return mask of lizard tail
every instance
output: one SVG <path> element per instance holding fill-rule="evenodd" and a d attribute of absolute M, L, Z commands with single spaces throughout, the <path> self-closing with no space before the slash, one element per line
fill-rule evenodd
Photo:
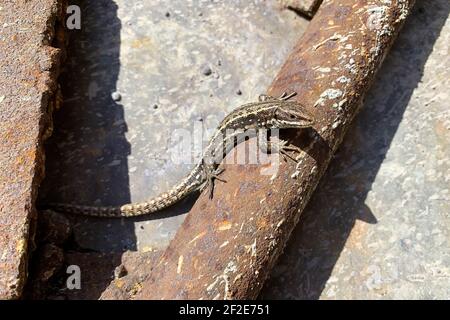
<path fill-rule="evenodd" d="M 122 211 L 120 207 L 99 207 L 79 205 L 62 203 L 49 203 L 45 205 L 45 209 L 50 209 L 59 212 L 86 216 L 111 218 L 114 217 L 123 217 L 127 216 L 127 213 Z"/>
<path fill-rule="evenodd" d="M 49 208 L 59 212 L 95 217 L 114 218 L 131 217 L 145 215 L 161 210 L 171 204 L 153 201 L 163 200 L 164 193 L 160 198 L 156 198 L 147 202 L 128 204 L 116 207 L 108 206 L 98 206 L 100 207 L 60 203 L 51 203 L 46 206 Z"/>
<path fill-rule="evenodd" d="M 167 193 L 163 193 L 153 199 L 139 203 L 131 203 L 116 207 L 110 206 L 98 206 L 100 207 L 60 203 L 49 203 L 46 207 L 54 210 L 60 212 L 95 217 L 112 218 L 135 217 L 150 214 L 161 210 L 181 200 L 181 198 L 171 192 Z"/>
<path fill-rule="evenodd" d="M 201 164 L 198 164 L 185 179 L 169 191 L 160 194 L 154 198 L 140 203 L 131 203 L 116 207 L 101 207 L 61 203 L 50 203 L 46 205 L 47 208 L 52 209 L 58 212 L 74 214 L 87 216 L 109 218 L 135 217 L 150 214 L 164 209 L 171 206 L 185 197 L 192 192 L 200 189 L 204 185 L 203 180 L 199 179 L 198 175 L 200 175 L 203 170 Z"/>
<path fill-rule="evenodd" d="M 135 217 L 150 214 L 166 208 L 176 203 L 189 194 L 191 191 L 198 190 L 198 186 L 192 186 L 191 190 L 184 192 L 180 192 L 179 188 L 175 188 L 168 192 L 163 193 L 152 199 L 139 203 L 131 203 L 115 207 L 89 206 L 61 203 L 50 203 L 45 206 L 58 212 L 60 212 L 95 217 L 112 218 Z"/>

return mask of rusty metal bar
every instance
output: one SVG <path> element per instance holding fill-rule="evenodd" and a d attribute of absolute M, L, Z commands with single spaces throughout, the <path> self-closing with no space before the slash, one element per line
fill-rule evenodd
<path fill-rule="evenodd" d="M 0 31 L 0 201 L 0 299 L 15 299 L 20 297 L 26 280 L 28 257 L 30 253 L 29 243 L 32 239 L 36 216 L 35 202 L 39 185 L 44 175 L 44 161 L 43 142 L 51 131 L 51 115 L 56 95 L 60 61 L 63 57 L 63 52 L 53 46 L 61 37 L 55 29 L 56 21 L 64 17 L 63 0 L 47 0 L 43 1 L 1 1 L 0 20 L 2 27 Z"/>
<path fill-rule="evenodd" d="M 296 99 L 315 115 L 317 122 L 313 130 L 289 135 L 305 151 L 299 155 L 298 165 L 292 162 L 282 162 L 278 173 L 272 176 L 262 175 L 260 165 L 227 165 L 223 178 L 228 182 L 217 185 L 214 199 L 210 200 L 205 193 L 201 195 L 173 240 L 153 270 L 149 278 L 135 284 L 134 299 L 241 299 L 256 298 L 273 265 L 280 254 L 321 176 L 326 169 L 332 155 L 339 145 L 373 79 L 375 74 L 413 4 L 413 0 L 373 1 L 346 0 L 336 1 L 329 0 L 324 2 L 305 33 L 298 43 L 269 90 L 274 95 L 293 90 L 298 93 Z M 238 148 L 246 147 L 242 143 Z"/>

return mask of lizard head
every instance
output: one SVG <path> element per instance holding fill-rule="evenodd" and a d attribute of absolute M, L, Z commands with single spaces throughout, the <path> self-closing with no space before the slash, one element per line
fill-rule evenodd
<path fill-rule="evenodd" d="M 273 110 L 273 114 L 272 123 L 274 127 L 283 129 L 286 128 L 307 128 L 312 126 L 314 122 L 313 120 L 313 116 L 307 112 L 301 109 L 298 103 L 286 103 L 286 102 L 279 105 Z"/>

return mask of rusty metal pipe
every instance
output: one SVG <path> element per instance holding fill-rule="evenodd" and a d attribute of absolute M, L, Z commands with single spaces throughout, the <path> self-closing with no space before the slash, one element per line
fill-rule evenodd
<path fill-rule="evenodd" d="M 413 0 L 371 1 L 345 0 L 329 0 L 324 2 L 269 89 L 269 94 L 277 95 L 285 91 L 297 91 L 297 98 L 315 117 L 317 121 L 313 130 L 288 135 L 303 151 L 299 156 L 297 166 L 293 161 L 282 162 L 278 173 L 272 176 L 262 175 L 260 165 L 226 165 L 223 177 L 228 183 L 217 184 L 213 201 L 202 194 L 165 252 L 154 268 L 149 278 L 137 284 L 134 299 L 249 299 L 256 298 L 273 265 L 282 251 L 306 204 L 360 106 L 361 101 L 413 4 Z M 246 144 L 240 144 L 237 148 L 244 148 Z"/>

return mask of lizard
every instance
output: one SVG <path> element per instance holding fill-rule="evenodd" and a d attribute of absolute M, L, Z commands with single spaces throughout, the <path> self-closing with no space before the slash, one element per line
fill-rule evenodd
<path fill-rule="evenodd" d="M 313 118 L 299 102 L 287 101 L 297 93 L 293 92 L 289 96 L 286 92 L 277 98 L 267 95 L 260 95 L 257 102 L 244 104 L 227 115 L 220 123 L 210 140 L 204 151 L 203 156 L 186 177 L 168 191 L 160 194 L 149 200 L 139 203 L 131 203 L 116 207 L 100 207 L 61 203 L 50 203 L 45 206 L 56 211 L 98 217 L 116 218 L 140 216 L 156 212 L 171 206 L 195 191 L 209 190 L 209 197 L 213 198 L 214 180 L 224 181 L 219 176 L 224 170 L 220 168 L 216 158 L 227 152 L 223 146 L 230 141 L 234 142 L 234 138 L 244 130 L 261 128 L 270 129 L 280 129 L 295 128 L 299 129 L 311 127 L 314 123 Z M 278 152 L 291 158 L 287 151 L 298 151 L 298 147 L 287 145 L 286 141 L 280 140 L 277 145 L 267 141 L 260 141 L 260 149 L 264 152 Z"/>

